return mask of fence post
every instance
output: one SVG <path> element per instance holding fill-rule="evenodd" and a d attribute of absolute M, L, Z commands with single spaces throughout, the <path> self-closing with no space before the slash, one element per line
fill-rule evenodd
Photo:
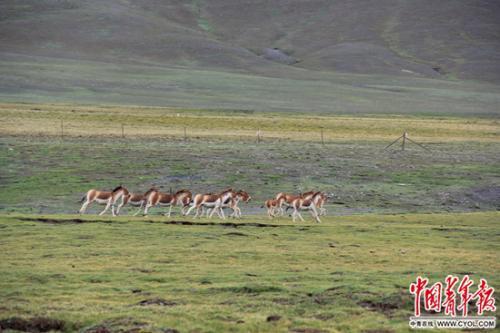
<path fill-rule="evenodd" d="M 187 129 L 188 128 L 184 127 L 184 141 L 187 141 Z"/>
<path fill-rule="evenodd" d="M 61 139 L 63 139 L 64 133 L 64 128 L 63 121 L 61 118 L 60 128 L 61 126 Z"/>
<path fill-rule="evenodd" d="M 121 128 L 122 138 L 125 138 L 124 131 L 124 124 L 121 124 Z"/>
<path fill-rule="evenodd" d="M 260 136 L 261 134 L 260 129 L 258 129 L 257 134 L 257 143 L 260 143 L 261 137 Z"/>
<path fill-rule="evenodd" d="M 323 128 L 321 128 L 321 141 L 322 145 L 324 145 L 324 141 Z"/>

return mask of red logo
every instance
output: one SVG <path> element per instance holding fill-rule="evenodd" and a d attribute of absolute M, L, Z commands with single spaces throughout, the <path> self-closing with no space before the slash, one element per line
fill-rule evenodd
<path fill-rule="evenodd" d="M 444 291 L 442 282 L 437 282 L 428 287 L 429 280 L 420 276 L 417 277 L 416 282 L 410 284 L 409 290 L 414 296 L 414 313 L 417 318 L 421 315 L 421 308 L 422 296 L 425 311 L 439 313 L 444 309 L 444 314 L 455 317 L 458 309 L 461 313 L 462 317 L 467 317 L 469 309 L 468 307 L 471 300 L 476 300 L 477 314 L 481 315 L 486 311 L 496 311 L 495 300 L 493 296 L 494 291 L 494 287 L 489 287 L 485 279 L 481 279 L 477 289 L 473 294 L 470 290 L 474 283 L 467 274 L 462 279 L 458 285 L 459 278 L 455 276 L 450 275 L 445 278 L 445 286 Z M 457 305 L 457 293 L 460 301 Z"/>

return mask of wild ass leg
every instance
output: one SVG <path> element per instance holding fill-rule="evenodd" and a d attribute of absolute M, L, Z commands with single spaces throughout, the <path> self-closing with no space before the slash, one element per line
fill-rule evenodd
<path fill-rule="evenodd" d="M 171 203 L 169 207 L 168 213 L 164 214 L 165 215 L 169 217 L 171 217 L 172 205 Z"/>
<path fill-rule="evenodd" d="M 196 206 L 193 202 L 193 205 L 187 209 L 187 211 L 184 215 L 186 216 L 190 214 L 190 213 Z"/>
<path fill-rule="evenodd" d="M 106 212 L 110 207 L 112 203 L 111 202 L 111 198 L 106 205 L 105 209 L 98 215 L 101 216 L 106 213 Z M 114 214 L 114 209 L 113 212 Z"/>
<path fill-rule="evenodd" d="M 319 215 L 322 216 L 326 216 L 326 208 L 322 207 L 320 209 Z"/>
<path fill-rule="evenodd" d="M 116 211 L 116 215 L 119 215 L 119 212 L 121 208 L 125 205 L 125 200 L 123 200 L 123 197 L 121 203 L 117 206 Z"/>
<path fill-rule="evenodd" d="M 225 216 L 221 205 L 216 205 L 212 210 L 211 215 L 210 213 L 210 218 L 212 217 L 215 212 L 216 212 L 220 219 L 225 219 Z"/>
<path fill-rule="evenodd" d="M 216 211 L 217 213 L 220 218 L 220 215 L 218 211 L 218 207 L 216 205 L 213 209 L 207 208 L 207 218 L 212 218 L 213 215 Z"/>
<path fill-rule="evenodd" d="M 319 216 L 315 206 L 313 204 L 310 209 L 311 211 L 312 216 L 314 217 L 317 223 L 321 223 L 321 219 L 320 221 Z"/>
<path fill-rule="evenodd" d="M 144 216 L 147 216 L 148 214 L 149 209 L 153 206 L 152 204 L 148 202 L 145 207 L 144 210 Z"/>
<path fill-rule="evenodd" d="M 136 212 L 136 213 L 133 214 L 133 216 L 137 216 L 143 208 L 144 204 L 144 200 L 143 202 L 142 200 L 140 206 Z"/>
<path fill-rule="evenodd" d="M 295 209 L 294 214 L 295 212 L 296 216 L 298 216 L 302 222 L 306 222 L 305 221 L 300 213 L 298 209 Z"/>
<path fill-rule="evenodd" d="M 200 216 L 200 212 L 202 215 L 203 211 L 202 213 L 202 209 L 201 205 L 200 205 L 196 207 L 196 213 L 194 217 L 194 218 L 198 218 Z M 194 207 L 193 205 L 192 209 Z M 189 214 L 189 211 L 188 212 Z"/>
<path fill-rule="evenodd" d="M 223 218 L 221 219 L 226 219 L 224 212 L 222 207 L 219 207 L 218 212 L 221 212 L 219 213 L 221 214 L 218 213 L 219 217 Z"/>
<path fill-rule="evenodd" d="M 80 214 L 84 214 L 89 204 L 90 204 L 90 200 L 86 199 L 81 208 L 79 211 Z"/>
<path fill-rule="evenodd" d="M 282 201 L 281 201 L 278 207 L 278 212 L 280 216 L 284 216 L 285 211 L 284 210 L 283 206 L 284 202 Z"/>

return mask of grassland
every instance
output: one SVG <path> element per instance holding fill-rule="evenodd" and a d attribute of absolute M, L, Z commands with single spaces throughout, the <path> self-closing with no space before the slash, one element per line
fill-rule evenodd
<path fill-rule="evenodd" d="M 412 305 L 407 286 L 420 274 L 442 281 L 447 274 L 471 274 L 475 280 L 484 276 L 492 286 L 498 285 L 498 264 L 500 185 L 499 125 L 496 117 L 399 116 L 376 114 L 358 116 L 236 110 L 54 104 L 2 104 L 0 111 L 0 325 L 51 321 L 67 332 L 216 332 L 407 332 Z M 174 215 L 174 221 L 158 216 L 160 209 L 153 210 L 151 218 L 75 216 L 82 194 L 91 187 L 109 189 L 121 183 L 134 191 L 144 191 L 154 184 L 166 191 L 189 187 L 193 192 L 217 191 L 228 186 L 248 190 L 254 199 L 242 207 L 244 219 L 223 224 L 217 220 L 195 220 Z M 309 216 L 306 222 L 294 224 L 287 217 L 269 221 L 259 205 L 278 191 L 297 192 L 314 188 L 334 194 L 322 224 L 313 224 Z M 383 148 L 405 130 L 428 149 L 409 144 L 405 150 Z M 259 128 L 262 136 L 260 142 L 255 141 Z"/>
<path fill-rule="evenodd" d="M 244 209 L 257 213 L 262 202 L 280 191 L 297 192 L 317 188 L 335 195 L 331 208 L 333 214 L 408 212 L 470 211 L 498 209 L 500 203 L 499 142 L 500 127 L 496 119 L 447 117 L 345 116 L 313 116 L 295 113 L 268 113 L 240 111 L 134 107 L 33 104 L 0 104 L 0 212 L 76 213 L 79 199 L 90 187 L 108 189 L 122 183 L 133 191 L 144 191 L 154 184 L 168 191 L 186 187 L 194 192 L 218 191 L 229 186 L 246 189 L 253 197 L 252 203 Z M 403 153 L 397 145 L 388 150 L 383 149 L 405 130 L 410 133 L 410 137 L 424 144 L 428 151 L 410 143 Z M 261 129 L 261 142 L 256 142 L 256 132 Z M 322 130 L 324 144 L 320 144 Z"/>
<path fill-rule="evenodd" d="M 430 152 L 412 144 L 403 153 L 398 146 L 393 150 L 383 150 L 389 141 L 332 141 L 324 144 L 313 142 L 264 138 L 259 144 L 253 139 L 226 136 L 184 140 L 178 137 L 135 138 L 91 137 L 67 137 L 62 140 L 56 136 L 7 136 L 0 139 L 0 211 L 32 213 L 75 213 L 79 207 L 79 200 L 89 188 L 110 189 L 121 183 L 133 191 L 145 191 L 152 185 L 160 186 L 165 191 L 187 188 L 196 193 L 200 192 L 219 191 L 230 186 L 247 190 L 254 199 L 242 208 L 245 213 L 264 213 L 259 207 L 263 201 L 281 191 L 298 192 L 316 188 L 336 195 L 329 205 L 329 213 L 339 215 L 369 212 L 429 212 L 494 210 L 500 208 L 499 145 L 495 142 L 425 142 Z"/>
<path fill-rule="evenodd" d="M 320 142 L 322 131 L 324 141 L 371 141 L 392 140 L 400 135 L 404 131 L 408 131 L 414 139 L 435 142 L 469 141 L 482 142 L 500 142 L 500 122 L 497 118 L 447 117 L 378 115 L 350 116 L 274 112 L 256 112 L 248 110 L 204 110 L 173 108 L 117 106 L 90 106 L 55 104 L 5 104 L 0 104 L 0 133 L 4 135 L 27 136 L 106 137 L 149 138 L 184 138 L 185 134 L 188 138 L 222 138 L 227 141 L 246 139 L 254 140 L 259 129 L 263 138 L 270 139 L 282 139 L 315 142 Z"/>
<path fill-rule="evenodd" d="M 495 287 L 500 283 L 498 275 L 499 213 L 491 212 L 469 214 L 371 215 L 325 218 L 322 224 L 313 224 L 309 216 L 308 222 L 294 224 L 288 219 L 269 220 L 254 216 L 248 216 L 232 225 L 210 224 L 205 219 L 194 225 L 172 224 L 163 218 L 101 218 L 64 215 L 1 215 L 0 220 L 0 293 L 2 318 L 17 317 L 30 318 L 40 316 L 64 321 L 66 331 L 98 332 L 100 326 L 112 332 L 162 332 L 169 328 L 184 332 L 371 332 L 408 332 L 408 318 L 412 311 L 412 300 L 407 290 L 410 282 L 419 274 L 427 276 L 433 281 L 443 281 L 447 274 L 470 274 L 475 281 L 482 277 Z M 275 321 L 266 321 L 272 314 L 280 317 Z"/>

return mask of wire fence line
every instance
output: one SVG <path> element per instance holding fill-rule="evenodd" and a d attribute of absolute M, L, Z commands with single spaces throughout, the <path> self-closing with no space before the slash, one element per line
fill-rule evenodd
<path fill-rule="evenodd" d="M 302 131 L 281 130 L 277 128 L 268 130 L 259 128 L 251 129 L 247 127 L 239 129 L 207 128 L 184 126 L 170 126 L 150 124 L 136 125 L 119 122 L 113 123 L 98 123 L 74 122 L 61 119 L 52 122 L 52 126 L 37 126 L 36 121 L 26 122 L 17 122 L 13 124 L 4 124 L 4 128 L 0 128 L 0 135 L 9 136 L 7 135 L 41 136 L 58 137 L 62 140 L 80 138 L 102 137 L 128 139 L 140 138 L 149 139 L 179 139 L 183 141 L 213 139 L 253 141 L 257 144 L 273 141 L 285 140 L 304 141 L 325 144 L 329 142 L 337 141 L 343 138 L 327 139 L 324 128 L 319 128 L 315 131 L 309 129 Z"/>

